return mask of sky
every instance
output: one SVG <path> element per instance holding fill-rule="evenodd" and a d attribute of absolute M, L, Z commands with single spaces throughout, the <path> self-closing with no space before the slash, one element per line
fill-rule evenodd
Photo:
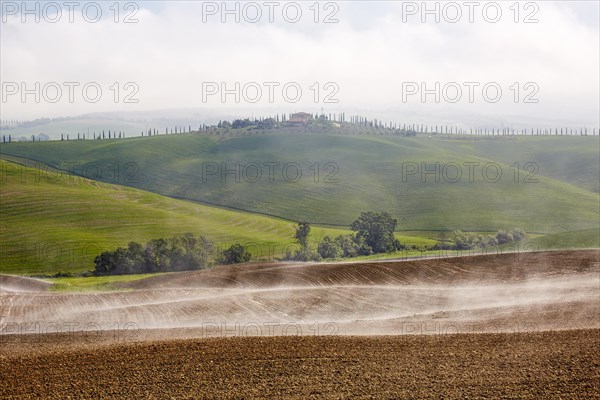
<path fill-rule="evenodd" d="M 149 1 L 116 2 L 60 1 L 23 2 L 2 1 L 0 33 L 1 118 L 24 120 L 102 112 L 130 113 L 153 110 L 157 113 L 175 109 L 205 110 L 210 115 L 234 115 L 245 116 L 298 111 L 357 114 L 393 122 L 452 123 L 468 126 L 600 126 L 599 81 L 600 60 L 599 1 L 476 2 L 336 1 L 312 2 L 259 1 L 255 2 Z"/>

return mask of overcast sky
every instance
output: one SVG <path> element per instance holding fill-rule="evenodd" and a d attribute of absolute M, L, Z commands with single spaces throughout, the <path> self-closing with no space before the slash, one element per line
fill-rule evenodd
<path fill-rule="evenodd" d="M 70 17 L 68 2 L 30 2 L 27 7 L 34 13 L 23 15 L 22 2 L 2 1 L 0 70 L 2 85 L 2 119 L 29 119 L 76 115 L 93 112 L 154 110 L 180 108 L 205 109 L 226 113 L 293 111 L 358 112 L 392 121 L 423 119 L 431 124 L 462 120 L 471 126 L 491 121 L 509 124 L 551 122 L 599 127 L 599 10 L 597 1 L 541 2 L 476 2 L 472 9 L 466 2 L 426 2 L 429 10 L 439 9 L 439 23 L 435 14 L 424 14 L 421 2 L 319 2 L 282 2 L 227 3 L 227 9 L 240 11 L 225 15 L 220 2 L 181 1 L 120 3 L 118 16 L 112 2 L 102 3 L 102 18 L 96 21 L 97 3 L 80 1 Z M 21 98 L 23 87 L 34 91 L 39 81 L 39 103 L 32 92 Z M 222 102 L 222 83 L 231 91 Z M 235 82 L 239 82 L 239 103 L 235 103 Z M 432 90 L 422 99 L 421 89 Z M 63 92 L 57 100 L 56 86 Z M 73 103 L 69 97 L 70 86 L 73 91 Z M 41 20 L 36 22 L 36 6 Z M 62 15 L 55 14 L 58 4 Z"/>

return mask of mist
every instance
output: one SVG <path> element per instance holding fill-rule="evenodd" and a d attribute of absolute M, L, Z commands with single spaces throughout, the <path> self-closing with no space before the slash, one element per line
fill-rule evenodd
<path fill-rule="evenodd" d="M 44 117 L 69 117 L 102 112 L 137 113 L 154 110 L 165 110 L 186 107 L 202 115 L 209 109 L 211 116 L 197 119 L 207 124 L 216 118 L 299 111 L 352 112 L 356 110 L 385 121 L 435 124 L 452 123 L 475 127 L 500 124 L 524 127 L 545 123 L 598 127 L 599 49 L 598 4 L 593 2 L 540 2 L 535 10 L 521 9 L 519 15 L 502 3 L 500 20 L 493 23 L 477 9 L 471 23 L 463 6 L 459 5 L 462 18 L 452 23 L 446 3 L 440 3 L 438 15 L 426 15 L 422 9 L 409 12 L 407 2 L 335 2 L 334 9 L 321 3 L 319 16 L 304 3 L 299 21 L 290 24 L 289 17 L 275 13 L 271 23 L 264 9 L 258 22 L 248 22 L 248 15 L 222 15 L 223 9 L 207 14 L 206 3 L 174 2 L 138 2 L 136 10 L 121 10 L 116 22 L 106 4 L 101 19 L 92 25 L 76 12 L 69 23 L 66 10 L 58 21 L 51 23 L 54 13 L 41 14 L 39 23 L 21 23 L 20 10 L 3 10 L 0 71 L 3 78 L 3 120 L 31 120 Z M 274 82 L 278 85 L 271 100 L 265 87 L 260 98 L 238 90 L 238 101 L 231 95 L 223 102 L 221 93 L 205 96 L 204 83 L 225 84 L 229 91 L 238 84 Z M 430 94 L 423 100 L 420 93 L 406 97 L 404 83 L 423 83 L 428 90 L 454 82 L 463 89 L 459 99 L 438 89 L 439 101 Z M 72 100 L 65 89 L 59 98 L 44 92 L 45 84 L 75 82 Z M 488 102 L 479 90 L 490 81 L 499 85 L 503 92 L 499 101 Z M 303 94 L 292 103 L 279 90 L 288 82 L 299 85 Z M 90 82 L 103 90 L 98 101 L 90 102 L 79 92 Z M 536 84 L 535 103 L 523 102 L 523 96 L 534 93 L 524 86 L 529 82 Z M 471 102 L 463 82 L 479 83 Z M 23 96 L 23 90 L 34 90 L 36 82 L 41 85 L 37 93 Z M 518 82 L 519 98 L 515 101 L 514 82 Z M 128 13 L 132 14 L 130 23 L 122 23 Z M 326 87 L 327 82 L 335 85 L 335 91 Z M 530 14 L 532 22 L 523 21 Z"/>
<path fill-rule="evenodd" d="M 322 334 L 354 335 L 433 334 L 484 331 L 538 330 L 598 327 L 599 265 L 591 265 L 578 273 L 576 264 L 559 271 L 539 265 L 533 271 L 508 269 L 490 274 L 460 274 L 462 261 L 458 257 L 454 271 L 446 272 L 455 279 L 453 283 L 444 275 L 415 275 L 410 270 L 402 271 L 403 262 L 389 263 L 392 272 L 380 266 L 373 267 L 357 264 L 339 265 L 329 277 L 316 272 L 322 267 L 318 264 L 283 265 L 234 270 L 224 268 L 187 274 L 157 277 L 131 284 L 136 290 L 123 292 L 63 294 L 23 291 L 37 289 L 27 278 L 15 278 L 11 284 L 3 285 L 2 301 L 0 310 L 2 334 L 45 333 L 72 331 L 129 329 L 142 330 L 189 328 L 199 336 L 314 334 L 320 329 Z M 365 271 L 372 271 L 371 284 L 364 279 Z M 406 283 L 399 284 L 397 279 L 404 279 Z"/>

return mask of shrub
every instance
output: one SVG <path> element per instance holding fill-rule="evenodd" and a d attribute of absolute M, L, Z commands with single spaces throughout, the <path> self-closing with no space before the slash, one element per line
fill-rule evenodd
<path fill-rule="evenodd" d="M 223 264 L 230 264 L 248 262 L 252 258 L 251 254 L 245 247 L 238 243 L 236 243 L 223 252 L 222 259 Z"/>

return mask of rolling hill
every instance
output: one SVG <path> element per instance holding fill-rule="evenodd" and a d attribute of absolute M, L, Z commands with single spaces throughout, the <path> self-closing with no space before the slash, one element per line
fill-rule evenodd
<path fill-rule="evenodd" d="M 554 233 L 598 228 L 600 221 L 598 211 L 599 137 L 478 137 L 474 138 L 438 136 L 397 137 L 380 135 L 338 134 L 285 129 L 271 133 L 244 131 L 240 134 L 179 134 L 117 140 L 26 143 L 13 143 L 3 146 L 2 155 L 25 158 L 43 168 L 45 164 L 108 183 L 125 185 L 166 196 L 293 220 L 306 220 L 316 224 L 346 227 L 363 210 L 387 211 L 399 220 L 399 230 L 453 230 L 490 231 L 520 227 L 529 232 Z"/>
<path fill-rule="evenodd" d="M 283 255 L 288 246 L 293 249 L 294 222 L 275 218 L 222 209 L 170 198 L 136 189 L 94 181 L 78 177 L 71 177 L 52 172 L 36 180 L 37 170 L 0 159 L 0 205 L 2 212 L 0 217 L 1 273 L 24 274 L 87 271 L 93 269 L 93 258 L 104 250 L 111 250 L 132 241 L 144 242 L 152 238 L 166 237 L 187 232 L 205 235 L 217 246 L 224 247 L 236 242 L 247 245 L 254 256 L 268 258 Z M 347 232 L 339 229 L 313 227 L 312 237 L 317 240 L 325 234 L 335 235 Z"/>

